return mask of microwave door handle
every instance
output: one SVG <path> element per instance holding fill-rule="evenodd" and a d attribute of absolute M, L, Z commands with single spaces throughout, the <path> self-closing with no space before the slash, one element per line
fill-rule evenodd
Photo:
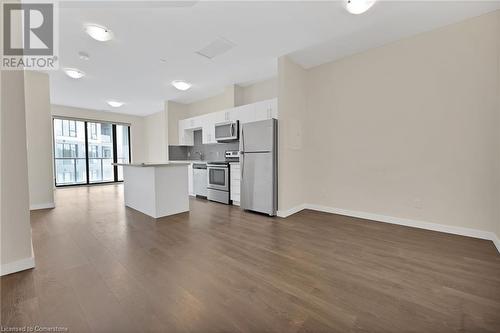
<path fill-rule="evenodd" d="M 233 137 L 233 125 L 231 122 L 230 127 L 230 137 Z"/>

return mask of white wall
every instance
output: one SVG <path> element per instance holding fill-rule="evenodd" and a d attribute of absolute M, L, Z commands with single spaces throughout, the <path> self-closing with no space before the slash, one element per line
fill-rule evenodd
<path fill-rule="evenodd" d="M 290 194 L 287 186 L 296 189 L 307 185 L 305 203 L 351 211 L 412 220 L 499 233 L 499 191 L 500 113 L 499 89 L 500 11 L 486 15 L 399 41 L 388 45 L 313 68 L 306 71 L 307 107 L 304 113 L 307 117 L 301 120 L 304 126 L 301 158 L 307 162 L 300 173 L 292 166 L 295 177 L 280 175 L 293 184 L 280 187 L 280 210 L 289 209 L 292 204 L 299 204 L 299 196 Z M 283 73 L 279 73 L 279 102 L 280 116 L 296 112 L 290 104 L 281 100 Z M 289 165 L 300 158 L 287 156 L 289 149 L 284 142 L 279 145 L 286 150 L 279 163 Z M 287 70 L 281 64 L 279 71 Z"/>
<path fill-rule="evenodd" d="M 495 219 L 497 223 L 496 235 L 498 240 L 497 248 L 500 248 L 500 149 L 497 149 L 496 154 L 497 158 L 496 169 L 496 187 L 497 191 L 495 196 L 496 200 L 495 207 L 496 205 L 496 215 Z M 496 123 L 498 130 L 496 131 L 497 135 L 497 143 L 500 148 L 500 41 L 497 41 L 498 45 L 499 43 L 497 56 L 498 60 L 498 77 L 497 86 L 498 90 L 497 95 L 497 109 L 498 107 Z M 497 33 L 500 37 L 500 11 L 497 11 L 498 18 L 497 19 Z"/>
<path fill-rule="evenodd" d="M 278 130 L 279 144 L 278 151 L 279 157 L 278 168 L 278 206 L 280 211 L 286 211 L 304 203 L 307 198 L 307 182 L 304 176 L 304 168 L 305 164 L 310 165 L 309 161 L 305 161 L 306 149 L 303 143 L 303 138 L 305 135 L 305 130 L 304 126 L 307 118 L 306 71 L 301 67 L 293 62 L 287 57 L 280 57 L 278 60 L 278 103 L 279 115 Z M 315 169 L 314 174 L 318 174 Z"/>
<path fill-rule="evenodd" d="M 27 141 L 29 184 L 30 209 L 50 208 L 54 206 L 53 183 L 52 136 L 52 132 L 49 79 L 48 74 L 31 71 L 25 71 L 24 76 Z"/>
<path fill-rule="evenodd" d="M 226 109 L 233 108 L 235 105 L 235 89 L 234 84 L 230 86 L 226 87 L 222 93 L 202 100 L 197 101 L 192 103 L 186 104 L 187 112 L 188 116 L 183 119 L 214 112 L 219 111 Z"/>
<path fill-rule="evenodd" d="M 325 176 L 312 179 L 309 199 L 318 204 L 386 215 L 493 231 L 492 210 L 496 204 L 493 200 L 493 185 L 495 153 L 500 148 L 494 138 L 498 127 L 495 120 L 498 110 L 498 29 L 498 13 L 485 16 L 414 37 L 313 69 L 308 74 L 309 109 L 313 114 L 308 125 L 311 129 L 310 146 L 320 150 L 320 154 L 310 154 L 309 159 L 318 166 L 318 173 Z"/>
<path fill-rule="evenodd" d="M 34 259 L 32 249 L 29 204 L 28 172 L 27 159 L 24 80 L 23 71 L 0 71 L 1 107 L 1 119 L 0 123 L 1 151 L 1 188 L 0 237 L 1 241 L 0 250 L 1 275 L 12 273 L 17 271 L 34 267 Z"/>
<path fill-rule="evenodd" d="M 146 161 L 151 162 L 163 162 L 168 161 L 168 115 L 166 110 L 159 112 L 145 117 L 145 138 L 147 145 L 148 157 Z"/>
<path fill-rule="evenodd" d="M 270 79 L 258 82 L 247 86 L 241 87 L 240 97 L 237 102 L 237 106 L 249 104 L 257 102 L 274 98 L 278 97 L 278 81 L 276 77 Z"/>
<path fill-rule="evenodd" d="M 168 123 L 168 145 L 179 145 L 178 134 L 178 121 L 184 119 L 188 118 L 188 110 L 186 104 L 179 103 L 171 101 L 165 101 L 165 109 L 167 113 Z"/>
<path fill-rule="evenodd" d="M 145 126 L 145 118 L 141 117 L 117 113 L 79 108 L 57 105 L 52 105 L 52 116 L 61 116 L 77 118 L 89 120 L 97 120 L 130 124 L 131 138 L 131 155 L 133 162 L 143 162 L 148 160 L 148 145 L 146 141 Z"/>

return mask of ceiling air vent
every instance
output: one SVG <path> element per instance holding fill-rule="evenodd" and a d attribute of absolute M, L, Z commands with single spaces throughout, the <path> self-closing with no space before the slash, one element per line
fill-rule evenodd
<path fill-rule="evenodd" d="M 196 53 L 200 55 L 209 59 L 213 59 L 215 57 L 228 51 L 233 48 L 235 44 L 223 38 L 218 38 L 200 50 L 196 51 Z"/>

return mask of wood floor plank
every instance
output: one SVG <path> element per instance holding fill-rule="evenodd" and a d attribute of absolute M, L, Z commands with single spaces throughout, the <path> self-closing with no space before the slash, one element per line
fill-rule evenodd
<path fill-rule="evenodd" d="M 37 266 L 32 270 L 1 277 L 1 326 L 37 325 L 68 327 L 71 332 L 442 332 L 500 332 L 500 256 L 489 241 L 305 210 L 286 219 L 272 218 L 200 199 L 190 199 L 191 212 L 155 219 L 123 206 L 123 190 L 121 185 L 56 189 L 56 209 L 31 212 L 33 242 Z"/>

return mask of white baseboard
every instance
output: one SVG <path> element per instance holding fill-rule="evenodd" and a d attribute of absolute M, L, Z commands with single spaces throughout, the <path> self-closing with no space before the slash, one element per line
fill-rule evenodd
<path fill-rule="evenodd" d="M 34 204 L 30 205 L 30 210 L 48 209 L 56 208 L 55 207 L 55 203 L 54 202 L 50 203 Z"/>
<path fill-rule="evenodd" d="M 308 209 L 323 212 L 347 216 L 369 220 L 394 224 L 441 232 L 465 236 L 482 239 L 491 240 L 500 254 L 500 240 L 495 233 L 486 231 L 462 227 L 439 224 L 416 220 L 401 218 L 370 213 L 336 208 L 312 204 L 303 204 L 284 211 L 278 211 L 278 216 L 283 217 L 287 217 L 296 213 L 304 209 Z"/>
<path fill-rule="evenodd" d="M 299 212 L 300 211 L 304 209 L 306 209 L 306 204 L 302 204 L 300 205 L 287 210 L 278 210 L 277 212 L 277 216 L 284 218 Z"/>
<path fill-rule="evenodd" d="M 25 270 L 30 269 L 35 267 L 35 260 L 34 256 L 32 256 L 27 258 L 15 261 L 10 263 L 0 265 L 0 276 L 2 276 L 14 273 Z"/>
<path fill-rule="evenodd" d="M 500 253 L 500 239 L 497 234 L 496 236 L 495 234 L 494 239 L 492 239 L 492 240 L 496 247 L 499 253 Z"/>

